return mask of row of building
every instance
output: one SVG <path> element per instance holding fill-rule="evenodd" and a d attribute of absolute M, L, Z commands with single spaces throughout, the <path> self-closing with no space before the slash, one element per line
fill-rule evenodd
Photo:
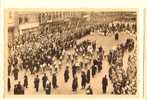
<path fill-rule="evenodd" d="M 86 20 L 95 23 L 108 21 L 117 19 L 123 17 L 133 15 L 133 19 L 134 17 L 133 12 L 128 13 L 124 12 L 106 12 L 98 12 L 100 13 L 93 12 L 75 11 L 51 11 L 47 12 L 31 11 L 11 11 L 7 13 L 8 29 L 9 36 L 13 38 L 20 34 L 36 32 L 39 32 L 41 28 L 46 29 L 50 28 L 49 24 L 53 25 L 57 25 L 52 23 L 64 22 L 68 21 L 72 18 L 83 18 L 81 17 L 88 19 Z M 117 17 L 120 16 L 122 17 Z"/>
<path fill-rule="evenodd" d="M 88 13 L 80 12 L 60 12 L 62 11 L 58 12 L 25 12 L 20 11 L 16 12 L 9 12 L 8 15 L 8 33 L 16 35 L 25 33 L 28 32 L 26 33 L 38 31 L 40 26 L 48 23 L 52 23 L 60 21 L 66 21 L 70 19 L 68 18 L 75 17 L 79 17 L 79 18 L 86 15 Z"/>

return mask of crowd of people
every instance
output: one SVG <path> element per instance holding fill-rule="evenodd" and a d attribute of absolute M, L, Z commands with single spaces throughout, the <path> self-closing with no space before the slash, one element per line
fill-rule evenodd
<path fill-rule="evenodd" d="M 25 94 L 25 88 L 28 88 L 29 83 L 28 78 L 30 77 L 24 74 L 24 81 L 22 84 L 19 80 L 19 73 L 25 70 L 26 73 L 30 73 L 35 76 L 34 81 L 34 87 L 36 92 L 40 91 L 39 90 L 40 82 L 42 79 L 43 88 L 46 94 L 51 94 L 51 90 L 59 87 L 58 84 L 63 84 L 58 82 L 58 77 L 57 73 L 61 71 L 65 66 L 64 77 L 64 81 L 66 84 L 70 78 L 73 79 L 72 84 L 72 92 L 76 92 L 79 86 L 78 77 L 79 72 L 81 76 L 81 88 L 86 90 L 85 94 L 89 95 L 93 94 L 92 86 L 90 84 L 90 80 L 96 76 L 96 73 L 100 73 L 103 68 L 103 60 L 107 57 L 110 67 L 109 74 L 109 78 L 112 82 L 114 91 L 113 89 L 112 94 L 136 94 L 136 88 L 133 90 L 129 88 L 130 84 L 133 84 L 133 86 L 136 85 L 136 68 L 132 66 L 132 63 L 137 61 L 136 60 L 132 61 L 132 56 L 129 57 L 128 62 L 128 68 L 126 73 L 123 69 L 123 56 L 126 51 L 132 52 L 134 49 L 134 39 L 127 39 L 125 44 L 121 44 L 116 50 L 110 50 L 110 54 L 106 54 L 103 46 L 97 46 L 96 41 L 86 40 L 81 42 L 77 42 L 77 40 L 87 35 L 90 35 L 90 33 L 96 31 L 103 32 L 105 37 L 109 33 L 113 33 L 116 41 L 119 40 L 119 33 L 122 32 L 128 31 L 132 32 L 136 32 L 136 24 L 126 24 L 118 22 L 117 24 L 112 23 L 104 24 L 92 25 L 84 22 L 83 24 L 80 22 L 71 21 L 68 25 L 63 26 L 59 25 L 59 27 L 53 28 L 52 27 L 52 31 L 49 35 L 46 30 L 42 32 L 42 31 L 37 34 L 30 33 L 28 34 L 20 34 L 13 42 L 8 45 L 10 53 L 8 59 L 8 91 L 14 90 L 14 94 Z M 104 73 L 102 80 L 102 89 L 104 94 L 107 93 L 108 80 L 107 73 Z M 14 84 L 14 89 L 11 88 L 11 81 L 18 81 L 18 84 Z M 49 79 L 45 72 L 48 71 L 51 73 L 52 79 Z M 44 72 L 44 75 L 41 80 L 38 76 Z M 70 70 L 72 70 L 72 78 L 71 78 L 70 74 Z M 14 76 L 14 80 L 11 77 L 12 74 Z M 132 92 L 128 92 L 128 89 L 132 90 Z M 127 76 L 133 76 L 130 78 Z M 133 74 L 132 70 L 135 71 Z"/>
<path fill-rule="evenodd" d="M 135 34 L 136 30 L 137 32 L 136 23 L 132 22 L 127 22 L 115 21 L 111 23 L 110 23 L 95 25 L 93 27 L 93 32 L 95 30 L 97 33 L 102 32 L 106 37 L 106 35 L 110 35 L 123 32 L 134 34 Z"/>
<path fill-rule="evenodd" d="M 136 88 L 137 80 L 136 81 L 137 76 L 136 61 L 136 48 L 134 51 L 134 45 L 135 47 L 134 40 L 132 39 L 127 39 L 125 43 L 120 45 L 115 49 L 117 50 L 110 51 L 108 58 L 110 66 L 109 73 L 109 77 L 113 84 L 113 89 L 115 89 L 111 92 L 114 94 L 136 94 L 137 90 Z M 123 65 L 123 60 L 124 54 L 126 51 L 131 52 L 133 52 L 133 54 L 129 55 L 127 63 L 128 65 L 126 72 L 124 66 L 123 68 L 124 63 Z"/>

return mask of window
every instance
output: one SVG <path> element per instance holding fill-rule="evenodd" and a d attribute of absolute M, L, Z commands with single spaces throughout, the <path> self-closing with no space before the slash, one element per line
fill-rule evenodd
<path fill-rule="evenodd" d="M 24 19 L 26 24 L 28 22 L 28 18 L 26 17 Z"/>
<path fill-rule="evenodd" d="M 19 24 L 22 24 L 22 19 L 23 18 L 19 17 Z"/>

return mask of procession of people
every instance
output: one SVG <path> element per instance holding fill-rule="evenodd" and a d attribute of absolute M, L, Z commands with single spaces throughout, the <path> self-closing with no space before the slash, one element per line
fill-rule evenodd
<path fill-rule="evenodd" d="M 71 79 L 73 81 L 70 85 L 71 89 L 69 90 L 75 93 L 80 89 L 84 90 L 85 92 L 84 94 L 90 95 L 95 94 L 94 89 L 101 90 L 103 95 L 108 93 L 108 85 L 112 84 L 112 88 L 111 93 L 114 94 L 136 94 L 136 73 L 137 73 L 135 65 L 131 65 L 133 62 L 129 60 L 132 59 L 132 54 L 128 59 L 131 63 L 127 69 L 127 71 L 124 70 L 123 65 L 124 65 L 123 58 L 126 53 L 131 52 L 130 55 L 136 48 L 136 40 L 131 38 L 127 38 L 124 43 L 118 42 L 117 48 L 111 49 L 108 53 L 100 42 L 100 44 L 90 39 L 78 41 L 84 37 L 92 35 L 91 33 L 95 33 L 95 35 L 101 35 L 97 33 L 103 33 L 101 38 L 114 36 L 113 40 L 116 42 L 121 38 L 121 33 L 130 34 L 136 35 L 136 25 L 128 22 L 120 22 L 114 23 L 112 22 L 104 24 L 92 24 L 87 22 L 81 23 L 77 25 L 71 19 L 70 26 L 66 25 L 61 27 L 61 25 L 57 26 L 54 31 L 52 27 L 51 33 L 49 33 L 45 30 L 46 31 L 41 31 L 36 34 L 31 33 L 27 34 L 25 33 L 18 36 L 13 42 L 14 43 L 9 43 L 9 47 L 10 53 L 8 59 L 8 92 L 14 91 L 13 94 L 25 94 L 25 91 L 30 88 L 29 84 L 33 84 L 35 92 L 38 93 L 42 88 L 46 95 L 50 95 L 55 90 L 63 86 L 61 84 L 68 84 Z M 104 74 L 100 81 L 101 82 L 101 86 L 91 84 L 91 80 L 95 79 L 99 72 Z M 104 61 L 108 62 L 109 66 L 107 66 L 110 71 L 103 73 Z M 133 92 L 128 91 L 128 87 L 131 83 L 134 85 Z M 59 83 L 59 77 L 63 77 L 63 83 Z M 23 77 L 23 81 L 20 81 L 20 75 L 24 76 Z M 130 69 L 134 69 L 132 76 Z M 35 79 L 30 81 L 30 78 L 32 77 Z M 127 78 L 130 74 L 131 78 Z M 14 80 L 16 84 L 12 84 Z M 66 90 L 62 89 L 61 92 Z M 21 73 L 24 72 L 24 75 Z"/>

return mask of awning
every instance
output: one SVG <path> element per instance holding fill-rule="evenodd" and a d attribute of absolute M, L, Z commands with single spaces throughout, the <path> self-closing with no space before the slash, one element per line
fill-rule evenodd
<path fill-rule="evenodd" d="M 39 26 L 39 25 L 38 21 L 37 23 L 28 23 L 20 25 L 19 24 L 19 29 L 22 30 L 34 28 Z"/>

